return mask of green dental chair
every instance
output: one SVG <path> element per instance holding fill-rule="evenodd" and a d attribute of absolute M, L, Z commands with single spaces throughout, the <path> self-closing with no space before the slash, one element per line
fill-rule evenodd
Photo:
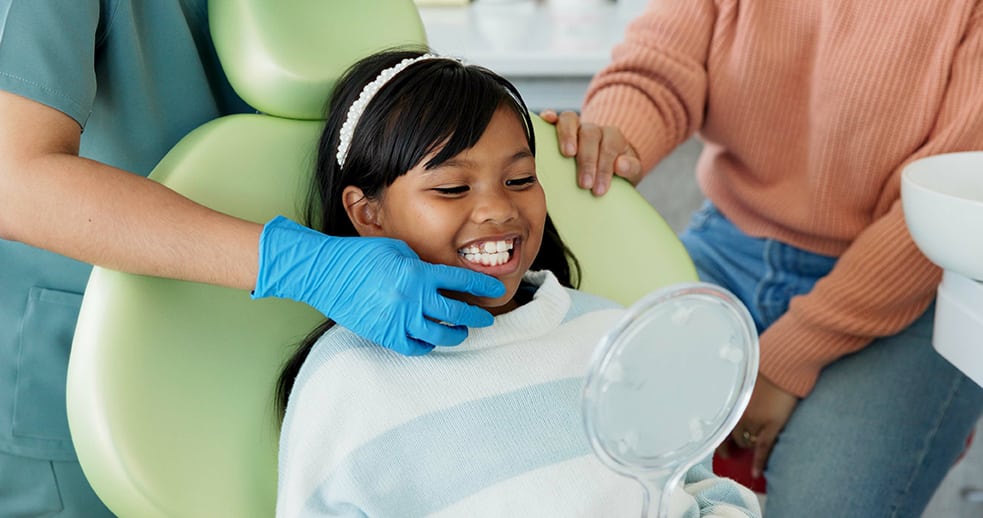
<path fill-rule="evenodd" d="M 89 282 L 73 344 L 68 375 L 68 418 L 81 465 L 98 495 L 116 515 L 127 517 L 245 517 L 274 515 L 278 432 L 273 413 L 273 387 L 281 366 L 299 340 L 324 317 L 306 305 L 282 300 L 252 301 L 247 291 L 127 274 L 96 267 Z M 280 214 L 297 219 L 321 124 L 323 104 L 336 78 L 350 63 L 370 52 L 395 45 L 426 42 L 423 28 L 412 0 L 317 1 L 215 0 L 210 5 L 213 37 L 226 72 L 239 94 L 261 113 L 223 117 L 194 130 L 165 157 L 150 177 L 205 205 L 258 223 Z M 554 222 L 583 265 L 582 289 L 629 304 L 654 289 L 671 283 L 696 280 L 695 270 L 676 236 L 647 202 L 625 182 L 615 182 L 610 193 L 599 200 L 576 187 L 573 161 L 559 156 L 554 127 L 536 119 L 537 163 Z"/>

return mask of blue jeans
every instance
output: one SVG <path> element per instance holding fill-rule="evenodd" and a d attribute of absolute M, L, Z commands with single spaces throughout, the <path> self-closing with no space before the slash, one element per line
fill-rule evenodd
<path fill-rule="evenodd" d="M 935 352 L 931 345 L 934 305 L 908 328 L 895 335 L 876 340 L 866 348 L 841 358 L 824 368 L 813 391 L 799 403 L 776 442 L 765 471 L 767 481 L 766 518 L 807 517 L 919 517 L 941 481 L 965 447 L 966 440 L 983 412 L 983 390 Z M 709 202 L 693 215 L 690 225 L 680 237 L 696 265 L 700 279 L 726 287 L 746 304 L 761 332 L 785 312 L 792 297 L 809 292 L 816 281 L 831 270 L 837 258 L 814 254 L 774 240 L 750 237 L 736 228 Z"/>

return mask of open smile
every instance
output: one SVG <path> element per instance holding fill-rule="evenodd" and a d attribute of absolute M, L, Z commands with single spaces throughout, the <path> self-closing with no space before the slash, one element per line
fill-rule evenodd
<path fill-rule="evenodd" d="M 471 244 L 458 250 L 458 254 L 467 262 L 486 267 L 492 267 L 502 265 L 508 263 L 512 256 L 516 242 L 515 238 L 480 242 Z"/>

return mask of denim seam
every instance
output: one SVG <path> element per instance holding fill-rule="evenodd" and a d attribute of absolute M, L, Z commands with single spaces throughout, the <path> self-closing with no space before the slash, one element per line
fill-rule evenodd
<path fill-rule="evenodd" d="M 911 472 L 904 488 L 897 496 L 891 507 L 891 518 L 898 518 L 901 506 L 900 501 L 910 493 L 918 474 L 924 465 L 924 461 L 927 457 L 927 453 L 930 449 L 929 445 L 934 441 L 943 422 L 965 378 L 960 376 L 956 376 L 944 402 L 940 407 L 940 411 L 937 415 L 937 419 L 929 430 L 925 440 L 922 444 L 922 449 L 918 453 L 915 465 Z"/>
<path fill-rule="evenodd" d="M 763 293 L 765 284 L 770 280 L 773 275 L 774 271 L 770 262 L 767 260 L 769 248 L 771 244 L 770 240 L 765 240 L 764 247 L 762 253 L 763 262 L 765 266 L 766 270 L 762 278 L 758 280 L 754 290 L 753 304 L 761 311 L 763 307 L 762 303 L 764 295 Z M 762 315 L 762 321 L 766 319 L 766 315 Z"/>
<path fill-rule="evenodd" d="M 754 302 L 758 309 L 761 317 L 763 327 L 768 328 L 776 320 L 773 309 L 773 304 L 770 291 L 774 286 L 779 284 L 782 276 L 782 269 L 776 267 L 774 259 L 775 253 L 775 247 L 780 245 L 776 241 L 769 239 L 765 239 L 762 255 L 763 262 L 766 268 L 766 272 L 756 285 L 754 296 Z"/>

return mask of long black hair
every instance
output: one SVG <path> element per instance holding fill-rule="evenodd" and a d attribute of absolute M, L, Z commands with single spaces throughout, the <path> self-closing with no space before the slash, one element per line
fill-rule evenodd
<path fill-rule="evenodd" d="M 516 88 L 507 80 L 487 69 L 448 58 L 419 60 L 398 73 L 381 88 L 365 108 L 353 132 L 344 166 L 339 165 L 337 157 L 341 131 L 350 107 L 358 98 L 364 87 L 386 70 L 407 59 L 417 58 L 428 51 L 424 49 L 392 49 L 371 55 L 357 62 L 339 80 L 328 102 L 326 125 L 320 137 L 312 182 L 304 212 L 306 224 L 331 236 L 358 236 L 343 204 L 342 193 L 346 186 L 358 186 L 368 199 L 376 198 L 399 177 L 414 167 L 429 154 L 438 151 L 425 167 L 437 167 L 477 143 L 497 110 L 506 106 L 521 122 L 531 153 L 536 154 L 533 127 L 528 110 Z M 531 267 L 535 270 L 551 270 L 563 286 L 576 287 L 579 283 L 579 264 L 560 238 L 547 214 L 542 245 Z M 318 338 L 335 324 L 328 318 L 308 335 L 284 366 L 277 384 L 275 399 L 277 415 L 282 419 L 295 378 Z"/>

